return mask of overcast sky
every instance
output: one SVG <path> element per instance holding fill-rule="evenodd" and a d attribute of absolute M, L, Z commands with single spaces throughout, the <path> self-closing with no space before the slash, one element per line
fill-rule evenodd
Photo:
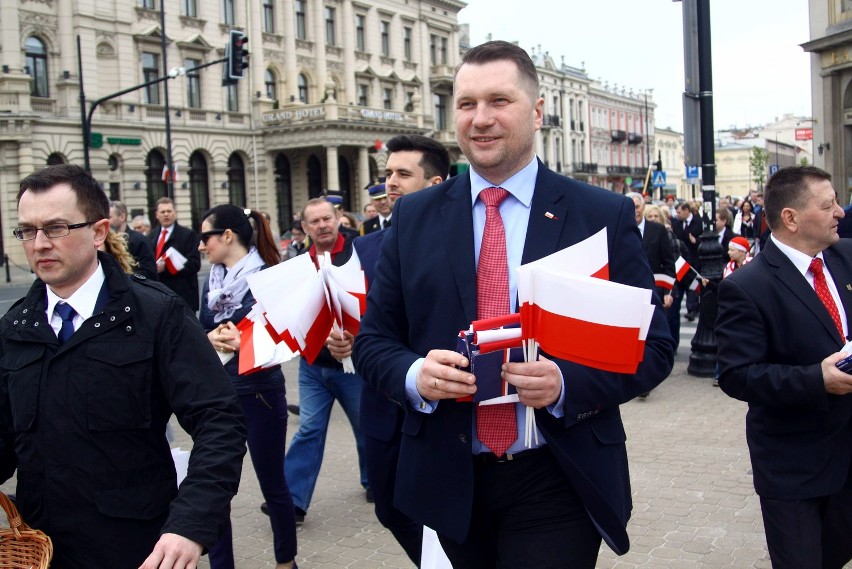
<path fill-rule="evenodd" d="M 468 4 L 459 14 L 459 22 L 470 24 L 471 45 L 485 42 L 489 33 L 493 38 L 516 42 L 529 51 L 534 47 L 550 53 L 557 65 L 562 61 L 574 67 L 585 67 L 589 77 L 636 90 L 654 89 L 657 126 L 682 129 L 682 94 L 684 89 L 682 3 L 669 0 L 467 0 Z M 799 46 L 809 40 L 807 0 L 711 0 L 714 118 L 714 129 L 766 124 L 787 113 L 811 117 L 810 58 Z"/>

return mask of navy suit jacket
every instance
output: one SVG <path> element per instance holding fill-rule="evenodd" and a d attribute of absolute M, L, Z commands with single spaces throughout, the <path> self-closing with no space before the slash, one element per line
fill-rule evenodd
<path fill-rule="evenodd" d="M 643 248 L 653 274 L 662 274 L 674 278 L 676 274 L 675 268 L 676 256 L 675 252 L 671 245 L 666 228 L 662 224 L 646 220 L 642 240 Z M 671 289 L 657 287 L 657 292 L 661 297 L 671 293 Z"/>
<path fill-rule="evenodd" d="M 360 373 L 382 393 L 403 405 L 405 412 L 401 450 L 397 473 L 395 506 L 410 517 L 459 542 L 465 539 L 470 526 L 474 489 L 474 462 L 472 450 L 473 405 L 444 399 L 430 415 L 413 410 L 405 398 L 405 375 L 412 364 L 433 349 L 455 349 L 457 333 L 476 318 L 476 276 L 470 182 L 467 174 L 410 195 L 395 203 L 394 224 L 387 232 L 368 298 L 368 307 L 355 343 L 355 361 Z M 632 508 L 624 431 L 618 405 L 657 386 L 672 370 L 674 345 L 661 308 L 656 311 L 647 339 L 644 359 L 635 375 L 623 375 L 595 370 L 563 360 L 555 360 L 564 377 L 564 418 L 556 418 L 544 409 L 535 411 L 538 428 L 608 544 L 619 554 L 630 547 L 625 528 Z M 525 264 L 580 241 L 607 227 L 610 279 L 619 282 L 653 290 L 654 283 L 635 221 L 632 200 L 553 173 L 540 163 L 522 258 Z"/>
<path fill-rule="evenodd" d="M 401 421 L 402 407 L 397 403 L 389 399 L 376 390 L 369 382 L 365 382 L 361 392 L 360 409 L 360 427 L 363 434 L 377 440 L 389 442 L 398 431 Z M 380 255 L 385 235 L 387 230 L 379 230 L 354 239 L 353 245 L 357 253 L 368 284 L 368 290 L 374 279 L 376 263 Z M 396 468 L 396 460 L 387 467 Z"/>
<path fill-rule="evenodd" d="M 758 495 L 773 499 L 799 500 L 834 494 L 842 488 L 848 476 L 852 454 L 852 395 L 838 396 L 826 393 L 820 363 L 827 356 L 840 350 L 843 343 L 828 312 L 804 277 L 771 239 L 754 260 L 721 281 L 719 287 L 718 316 L 715 329 L 718 342 L 718 360 L 721 368 L 720 387 L 730 396 L 748 403 L 746 433 L 754 474 L 754 484 Z M 837 287 L 847 318 L 852 316 L 852 242 L 843 239 L 823 252 L 826 264 Z"/>

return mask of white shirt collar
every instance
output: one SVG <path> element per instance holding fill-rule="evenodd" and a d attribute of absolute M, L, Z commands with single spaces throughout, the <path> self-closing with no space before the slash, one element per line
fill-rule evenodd
<path fill-rule="evenodd" d="M 95 308 L 96 303 L 105 279 L 105 275 L 102 267 L 99 262 L 97 268 L 94 272 L 69 298 L 64 299 L 55 294 L 49 286 L 46 287 L 47 293 L 47 299 L 46 314 L 49 321 L 53 318 L 55 306 L 60 302 L 65 302 L 71 305 L 82 320 L 86 320 L 92 316 Z"/>
<path fill-rule="evenodd" d="M 529 164 L 498 186 L 506 190 L 526 207 L 530 207 L 534 191 L 538 168 L 537 156 L 533 156 Z M 471 203 L 475 204 L 477 198 L 481 191 L 487 188 L 495 186 L 476 172 L 473 168 L 470 169 L 471 191 Z"/>
<path fill-rule="evenodd" d="M 637 227 L 639 228 L 640 233 L 644 238 L 644 233 L 645 225 L 646 221 L 644 217 L 643 217 Z"/>
<path fill-rule="evenodd" d="M 813 258 L 816 258 L 823 260 L 823 255 L 821 251 L 814 257 L 808 255 L 780 241 L 776 235 L 773 233 L 769 236 L 783 254 L 785 254 L 801 274 L 805 277 L 809 270 L 810 264 Z"/>

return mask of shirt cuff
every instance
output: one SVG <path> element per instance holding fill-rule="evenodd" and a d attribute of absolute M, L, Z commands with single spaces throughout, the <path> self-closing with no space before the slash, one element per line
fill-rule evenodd
<path fill-rule="evenodd" d="M 564 376 L 562 374 L 562 370 L 557 366 L 560 374 L 561 386 L 560 395 L 556 402 L 550 405 L 546 406 L 547 411 L 555 418 L 560 418 L 564 417 L 564 410 L 565 388 Z"/>
<path fill-rule="evenodd" d="M 434 402 L 426 400 L 420 395 L 416 387 L 416 378 L 425 361 L 425 358 L 419 358 L 411 365 L 406 375 L 405 382 L 406 397 L 411 408 L 419 412 L 430 414 L 437 408 L 438 402 Z"/>

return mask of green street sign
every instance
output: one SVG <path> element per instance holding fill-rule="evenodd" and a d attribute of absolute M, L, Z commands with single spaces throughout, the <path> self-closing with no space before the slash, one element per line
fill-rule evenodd
<path fill-rule="evenodd" d="M 90 135 L 90 139 L 89 144 L 90 148 L 94 148 L 97 149 L 103 147 L 103 133 L 91 132 Z"/>
<path fill-rule="evenodd" d="M 141 138 L 121 137 L 108 137 L 106 141 L 110 144 L 139 146 L 142 144 Z"/>

